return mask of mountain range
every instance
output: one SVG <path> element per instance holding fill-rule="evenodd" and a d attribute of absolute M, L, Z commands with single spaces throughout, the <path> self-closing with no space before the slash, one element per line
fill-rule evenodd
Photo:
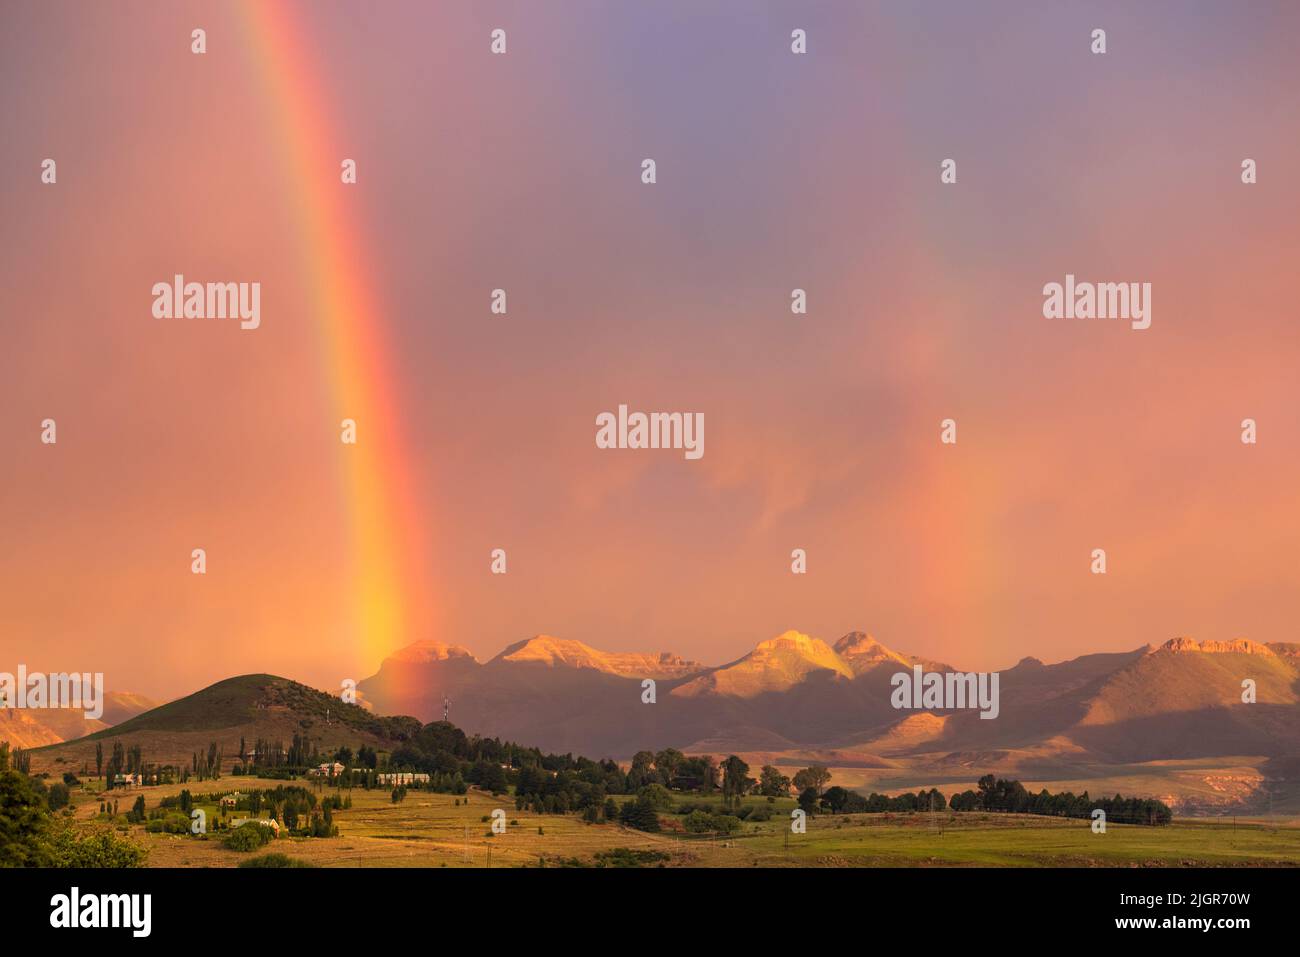
<path fill-rule="evenodd" d="M 542 635 L 511 645 L 489 661 L 480 663 L 465 647 L 423 640 L 385 658 L 376 674 L 358 685 L 376 712 L 439 720 L 447 700 L 451 721 L 468 730 L 530 743 L 548 750 L 628 757 L 637 750 L 675 747 L 688 752 L 767 752 L 818 751 L 864 766 L 887 766 L 895 757 L 1015 751 L 1022 755 L 1121 763 L 1235 755 L 1282 757 L 1300 753 L 1300 644 L 1176 639 L 1126 652 L 1093 654 L 1050 665 L 1030 657 L 1000 672 L 1000 715 L 983 721 L 975 710 L 899 711 L 890 704 L 891 676 L 919 665 L 927 672 L 952 672 L 951 665 L 891 650 L 864 632 L 850 632 L 833 644 L 790 630 L 758 644 L 748 655 L 719 666 L 708 666 L 667 653 L 606 653 L 579 642 Z M 643 680 L 654 680 L 654 704 L 643 703 Z M 1255 703 L 1242 702 L 1245 679 L 1255 682 Z"/>
<path fill-rule="evenodd" d="M 86 718 L 81 710 L 0 708 L 0 741 L 7 741 L 12 747 L 34 748 L 78 738 L 101 731 L 155 707 L 155 702 L 143 696 L 129 692 L 105 692 L 103 712 L 99 719 Z"/>
<path fill-rule="evenodd" d="M 358 683 L 360 706 L 273 674 L 236 676 L 160 707 L 129 693 L 110 695 L 103 719 L 92 723 L 78 713 L 0 710 L 0 739 L 35 750 L 32 763 L 47 771 L 93 765 L 96 742 L 141 745 L 152 762 L 183 764 L 214 742 L 232 759 L 241 741 L 282 740 L 304 733 L 325 751 L 344 745 L 390 751 L 426 722 L 448 718 L 467 733 L 499 737 L 551 751 L 628 759 L 637 751 L 674 747 L 688 753 L 739 754 L 753 766 L 769 762 L 790 770 L 815 762 L 835 768 L 835 780 L 847 787 L 911 789 L 922 786 L 968 786 L 988 772 L 1065 789 L 1151 794 L 1184 811 L 1300 810 L 1300 644 L 1175 639 L 1125 652 L 1091 654 L 1051 665 L 1029 657 L 1000 672 L 998 718 L 982 720 L 977 710 L 897 710 L 891 705 L 892 676 L 919 667 L 926 672 L 952 673 L 952 665 L 892 650 L 864 632 L 850 632 L 833 644 L 789 630 L 733 661 L 713 667 L 669 653 L 607 653 L 577 641 L 542 635 L 513 644 L 484 663 L 456 644 L 426 639 L 387 656 L 375 675 Z M 1255 701 L 1242 701 L 1246 679 L 1253 683 Z"/>

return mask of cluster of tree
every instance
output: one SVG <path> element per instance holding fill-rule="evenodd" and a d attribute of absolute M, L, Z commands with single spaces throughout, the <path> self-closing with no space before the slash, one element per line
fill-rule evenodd
<path fill-rule="evenodd" d="M 325 804 L 317 811 L 313 811 L 298 829 L 291 828 L 290 833 L 296 836 L 306 836 L 320 838 L 336 837 L 339 833 L 338 827 L 333 820 L 332 808 L 329 804 Z"/>
<path fill-rule="evenodd" d="M 246 814 L 257 819 L 265 811 L 295 836 L 327 837 L 336 836 L 338 831 L 333 819 L 334 811 L 352 808 L 352 798 L 340 791 L 319 799 L 312 791 L 297 785 L 282 785 L 272 789 L 254 789 L 244 792 L 219 792 L 205 795 L 205 801 L 219 803 L 224 818 L 225 813 Z M 196 803 L 195 798 L 188 789 L 183 789 L 178 795 L 162 797 L 158 807 L 164 811 L 177 811 L 188 819 Z M 142 808 L 143 796 L 137 799 L 137 805 Z M 232 799 L 234 804 L 222 803 L 226 799 Z"/>
<path fill-rule="evenodd" d="M 659 819 L 659 809 L 653 797 L 647 794 L 641 794 L 634 800 L 624 803 L 619 810 L 617 821 L 622 825 L 630 828 L 647 832 L 657 832 L 661 830 L 661 825 Z M 612 823 L 612 819 L 606 810 L 606 819 Z"/>
<path fill-rule="evenodd" d="M 257 800 L 259 809 L 264 806 L 269 809 L 271 817 L 279 821 L 292 834 L 299 836 L 328 837 L 337 835 L 337 827 L 333 822 L 333 811 L 336 806 L 334 797 L 328 797 L 318 805 L 317 798 L 310 790 L 296 786 L 280 786 L 272 790 L 251 792 L 259 796 L 255 800 L 250 793 L 250 801 Z"/>
<path fill-rule="evenodd" d="M 675 790 L 708 793 L 713 793 L 719 789 L 721 771 L 715 759 L 711 756 L 687 757 L 677 749 L 668 748 L 658 752 L 640 751 L 633 756 L 624 784 L 622 793 L 635 793 L 648 784 L 658 784 Z"/>
<path fill-rule="evenodd" d="M 764 766 L 758 779 L 750 777 L 748 764 L 733 754 L 720 764 L 711 756 L 687 758 L 673 748 L 657 753 L 638 751 L 625 774 L 614 760 L 593 761 L 586 758 L 547 756 L 548 760 L 525 764 L 517 768 L 504 768 L 494 765 L 476 766 L 469 776 L 470 782 L 498 793 L 514 785 L 517 808 L 542 813 L 582 812 L 587 820 L 604 819 L 604 804 L 609 795 L 637 795 L 638 802 L 628 802 L 619 813 L 620 822 L 637 827 L 624 818 L 629 815 L 648 823 L 647 805 L 659 812 L 673 809 L 672 791 L 705 794 L 721 791 L 724 809 L 736 814 L 746 794 L 760 794 L 773 799 L 788 795 L 792 781 L 773 766 Z M 820 769 L 828 781 L 830 772 Z"/>
<path fill-rule="evenodd" d="M 14 748 L 11 753 L 8 742 L 0 742 L 0 765 L 0 770 L 4 770 L 12 764 L 13 769 L 22 774 L 26 775 L 30 774 L 31 757 L 29 752 L 22 748 Z"/>
<path fill-rule="evenodd" d="M 328 823 L 332 825 L 333 798 L 326 798 L 330 803 L 322 810 L 317 807 L 317 796 L 305 787 L 281 785 L 273 789 L 257 789 L 241 794 L 236 799 L 234 811 L 246 811 L 252 816 L 257 817 L 265 810 L 292 833 L 305 832 L 304 836 L 323 836 L 314 833 L 318 828 L 314 823 L 317 818 L 329 817 Z"/>
<path fill-rule="evenodd" d="M 771 798 L 788 797 L 792 786 L 801 791 L 811 787 L 820 793 L 832 776 L 826 767 L 815 765 L 797 772 L 793 780 L 771 764 L 763 766 L 757 779 L 749 776 L 749 764 L 732 754 L 719 764 L 712 756 L 685 757 L 680 751 L 671 748 L 659 752 L 641 751 L 634 756 L 621 793 L 635 793 L 648 784 L 661 784 L 673 790 L 704 794 L 722 791 L 724 807 L 738 809 L 744 796 L 754 794 Z"/>
<path fill-rule="evenodd" d="M 303 769 L 319 765 L 325 760 L 316 744 L 308 736 L 295 733 L 287 749 L 281 740 L 271 741 L 260 738 L 256 739 L 252 751 L 248 750 L 245 739 L 241 737 L 239 759 L 241 766 L 238 773 L 249 774 L 255 769 L 286 768 Z"/>
<path fill-rule="evenodd" d="M 772 799 L 788 796 L 792 786 L 802 793 L 811 791 L 818 798 L 832 777 L 829 769 L 820 765 L 814 765 L 796 772 L 793 779 L 783 774 L 775 766 L 766 765 L 761 768 L 758 779 L 749 776 L 749 765 L 739 757 L 730 754 L 718 767 L 724 809 L 735 815 L 741 810 L 744 796 L 757 795 Z M 709 758 L 697 760 L 713 761 Z M 705 794 L 709 789 L 702 789 Z"/>
<path fill-rule="evenodd" d="M 160 807 L 165 808 L 177 808 L 188 817 L 194 806 L 194 801 L 191 792 L 187 789 L 183 789 L 177 796 L 166 796 L 161 799 L 160 803 Z"/>
<path fill-rule="evenodd" d="M 1107 822 L 1152 825 L 1164 825 L 1172 822 L 1172 811 L 1163 801 L 1147 798 L 1125 798 L 1118 793 L 1112 798 L 1091 798 L 1086 791 L 1079 795 L 1068 792 L 1053 794 L 1044 789 L 1036 794 L 1027 791 L 1019 781 L 999 779 L 990 773 L 978 781 L 978 791 L 967 791 L 953 795 L 949 805 L 956 811 L 990 811 L 1055 816 L 1088 819 L 1096 808 L 1104 810 Z"/>
<path fill-rule="evenodd" d="M 144 823 L 147 817 L 145 799 L 143 795 L 138 795 L 131 810 L 127 813 L 126 818 L 129 823 Z"/>
<path fill-rule="evenodd" d="M 106 763 L 103 742 L 97 742 L 95 751 L 96 777 L 105 779 L 106 790 L 118 787 L 126 787 L 138 777 L 141 784 L 147 785 L 170 784 L 178 778 L 188 780 L 190 773 L 187 769 L 178 769 L 170 765 L 160 765 L 144 761 L 142 748 L 138 745 L 127 746 L 117 741 L 113 745 Z M 195 769 L 199 767 L 200 757 L 196 754 L 194 758 Z"/>
<path fill-rule="evenodd" d="M 503 768 L 489 773 L 496 789 L 504 791 L 508 783 L 514 784 L 517 809 L 527 809 L 539 813 L 557 813 L 580 812 L 589 821 L 604 819 L 606 803 L 610 796 L 628 793 L 626 779 L 614 761 L 595 762 L 582 758 L 573 767 L 551 772 L 540 764 L 526 764 L 507 775 Z M 471 775 L 470 781 L 477 783 L 476 776 Z M 589 809 L 596 809 L 598 814 L 589 813 Z"/>
<path fill-rule="evenodd" d="M 191 772 L 199 781 L 220 779 L 224 761 L 224 749 L 215 742 L 209 742 L 207 753 L 193 752 L 192 759 Z"/>
<path fill-rule="evenodd" d="M 111 752 L 106 758 L 103 742 L 96 742 L 95 771 L 97 777 L 105 779 L 107 789 L 128 786 L 138 774 L 141 783 L 145 785 L 220 779 L 225 767 L 224 747 L 213 740 L 203 752 L 193 751 L 190 766 L 179 768 L 145 762 L 140 745 L 127 746 L 119 742 L 113 743 Z M 263 777 L 292 779 L 324 762 L 330 756 L 321 754 L 316 743 L 305 735 L 295 734 L 290 745 L 258 738 L 250 751 L 245 739 L 241 737 L 239 755 L 232 769 L 235 775 L 256 774 Z M 363 775 L 366 770 L 374 770 L 380 763 L 380 756 L 373 748 L 362 746 L 354 756 L 350 748 L 341 748 L 332 758 L 357 773 L 347 786 L 376 786 L 373 777 L 368 783 Z M 19 754 L 29 766 L 30 757 Z"/>
<path fill-rule="evenodd" d="M 378 764 L 379 770 L 373 773 L 348 765 L 349 754 L 339 753 L 335 758 L 347 768 L 340 777 L 343 785 L 373 786 L 382 772 L 412 772 L 429 775 L 429 782 L 399 782 L 406 787 L 416 787 L 443 793 L 463 794 L 472 785 L 499 795 L 515 789 L 517 807 L 543 813 L 566 813 L 595 807 L 600 814 L 607 794 L 629 794 L 628 777 L 613 760 L 595 761 L 570 754 L 557 755 L 493 738 L 469 736 L 448 722 L 433 722 L 411 736 Z"/>
<path fill-rule="evenodd" d="M 333 756 L 334 761 L 347 767 L 361 770 L 368 769 L 372 770 L 378 768 L 379 756 L 376 750 L 363 744 L 354 755 L 352 749 L 346 746 L 340 747 Z"/>
<path fill-rule="evenodd" d="M 939 811 L 946 810 L 947 802 L 943 794 L 936 789 L 922 790 L 914 794 L 906 793 L 893 797 L 873 792 L 868 797 L 838 786 L 831 787 L 819 795 L 814 787 L 810 786 L 800 793 L 799 805 L 806 813 L 813 814 L 818 812 L 837 813 L 866 813 Z"/>
<path fill-rule="evenodd" d="M 473 753 L 476 757 L 465 776 L 470 783 L 499 794 L 513 786 L 517 809 L 543 813 L 579 812 L 590 822 L 617 820 L 626 826 L 649 830 L 659 825 L 653 814 L 673 809 L 672 791 L 709 795 L 721 791 L 723 811 L 737 820 L 744 819 L 743 797 L 756 794 L 772 800 L 789 795 L 792 786 L 812 788 L 818 797 L 832 775 L 826 767 L 813 765 L 798 772 L 793 780 L 772 765 L 762 766 L 758 779 L 749 775 L 749 765 L 733 754 L 720 763 L 711 756 L 688 757 L 675 749 L 636 752 L 626 773 L 612 760 L 595 761 L 581 756 L 546 754 L 489 739 L 455 739 L 460 732 L 446 725 L 439 733 L 466 751 L 451 751 L 454 758 Z M 611 800 L 612 795 L 636 795 L 636 800 L 619 805 Z M 420 747 L 419 735 L 408 747 Z M 394 758 L 410 756 L 394 752 Z"/>
<path fill-rule="evenodd" d="M 0 743 L 0 866 L 21 867 L 78 867 L 110 868 L 142 866 L 146 852 L 140 847 L 109 832 L 80 836 L 69 822 L 54 814 L 49 802 L 50 788 L 28 774 L 29 764 L 11 768 L 11 753 L 7 743 Z"/>
<path fill-rule="evenodd" d="M 589 763 L 588 759 L 564 755 L 545 754 L 536 748 L 525 747 L 493 738 L 466 735 L 462 730 L 447 722 L 438 721 L 426 725 L 392 751 L 386 764 L 390 770 L 408 770 L 432 774 L 436 772 L 451 773 L 458 771 L 469 781 L 472 769 L 476 776 L 493 775 L 492 768 L 506 770 L 533 764 L 549 771 L 576 770 L 582 762 Z M 485 787 L 492 783 L 491 778 L 485 778 Z"/>

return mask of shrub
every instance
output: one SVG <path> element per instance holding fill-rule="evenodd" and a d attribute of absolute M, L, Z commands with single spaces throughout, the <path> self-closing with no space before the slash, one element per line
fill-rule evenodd
<path fill-rule="evenodd" d="M 190 832 L 190 821 L 185 815 L 173 812 L 151 819 L 146 825 L 146 831 L 153 833 L 186 834 Z"/>
<path fill-rule="evenodd" d="M 642 788 L 638 793 L 638 797 L 646 802 L 657 811 L 672 811 L 674 800 L 672 794 L 662 784 L 652 783 Z"/>
<path fill-rule="evenodd" d="M 80 838 L 68 826 L 55 834 L 49 845 L 51 855 L 50 866 L 64 868 L 126 868 L 143 867 L 147 851 L 128 840 L 116 837 L 112 832 L 104 832 Z"/>
<path fill-rule="evenodd" d="M 68 784 L 61 782 L 56 782 L 50 786 L 47 795 L 47 802 L 51 811 L 58 811 L 69 805 L 70 795 Z"/>
<path fill-rule="evenodd" d="M 692 810 L 684 819 L 684 826 L 687 831 L 693 833 L 705 833 L 713 830 L 712 821 L 713 815 L 706 811 L 702 810 Z"/>
<path fill-rule="evenodd" d="M 619 814 L 620 823 L 630 828 L 650 832 L 659 832 L 661 828 L 656 810 L 651 802 L 642 796 L 638 799 L 623 806 Z"/>
<path fill-rule="evenodd" d="M 242 824 L 228 835 L 224 840 L 224 845 L 230 849 L 242 852 L 249 852 L 257 849 L 268 843 L 272 838 L 272 832 L 269 828 L 252 821 Z"/>
<path fill-rule="evenodd" d="M 649 850 L 638 850 L 626 848 L 615 848 L 609 851 L 597 852 L 594 856 L 597 867 L 640 867 L 652 864 L 663 866 L 663 862 L 670 860 L 670 855 L 664 852 Z"/>
<path fill-rule="evenodd" d="M 143 823 L 146 819 L 145 800 L 143 795 L 138 795 L 131 810 L 127 815 L 127 821 L 131 823 Z"/>
<path fill-rule="evenodd" d="M 694 833 L 709 833 L 716 832 L 726 834 L 734 833 L 740 826 L 740 818 L 728 815 L 717 815 L 701 810 L 696 810 L 688 814 L 683 822 L 687 831 Z"/>

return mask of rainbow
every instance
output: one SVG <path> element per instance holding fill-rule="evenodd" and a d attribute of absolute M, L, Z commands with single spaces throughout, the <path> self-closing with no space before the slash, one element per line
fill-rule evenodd
<path fill-rule="evenodd" d="M 288 4 L 248 0 L 241 8 L 253 62 L 263 71 L 271 122 L 282 140 L 278 154 L 284 157 L 287 192 L 302 239 L 300 246 L 313 293 L 310 313 L 318 319 L 323 356 L 333 398 L 333 441 L 338 442 L 340 424 L 345 417 L 357 421 L 357 445 L 338 444 L 345 495 L 351 507 L 353 633 L 358 636 L 366 665 L 412 639 L 420 590 L 417 578 L 421 564 L 414 531 L 422 528 L 412 488 L 399 407 L 390 388 L 389 350 L 380 298 L 370 283 L 367 252 L 348 208 L 349 191 L 358 188 L 341 183 L 342 159 L 355 156 L 341 148 L 332 130 L 319 72 L 307 42 L 309 31 L 295 18 Z"/>

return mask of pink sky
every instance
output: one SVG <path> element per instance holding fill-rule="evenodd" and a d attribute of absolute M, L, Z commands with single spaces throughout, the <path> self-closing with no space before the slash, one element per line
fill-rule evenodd
<path fill-rule="evenodd" d="M 1026 4 L 926 17 L 925 11 L 827 3 L 799 23 L 740 4 L 560 5 L 355 6 L 289 5 L 318 69 L 306 82 L 329 108 L 328 170 L 357 158 L 344 241 L 368 266 L 393 375 L 378 387 L 403 415 L 401 453 L 387 464 L 420 496 L 401 588 L 410 616 L 400 634 L 369 632 L 353 606 L 356 569 L 332 388 L 283 153 L 260 64 L 234 8 L 147 4 L 123 12 L 57 3 L 11 10 L 0 48 L 3 105 L 0 410 L 0 669 L 105 671 L 109 686 L 168 698 L 233 674 L 267 670 L 325 687 L 373 673 L 387 650 L 424 637 L 464 644 L 482 658 L 539 631 L 613 650 L 667 650 L 718 664 L 791 627 L 830 640 L 857 628 L 900 650 L 983 670 L 1190 636 L 1295 641 L 1300 530 L 1296 312 L 1300 69 L 1290 48 L 1300 15 L 1282 6 L 1169 19 L 1159 3 L 1083 16 Z M 198 280 L 261 282 L 262 328 L 152 319 L 150 286 L 179 272 Z M 1065 277 L 1153 284 L 1153 325 L 1043 319 L 1042 286 Z M 707 453 L 597 450 L 594 416 L 618 408 L 704 412 Z M 1100 15 L 1111 52 L 1090 55 L 1087 36 Z M 508 27 L 508 55 L 488 53 L 488 30 Z M 789 54 L 791 27 L 809 30 L 809 55 Z M 189 53 L 190 29 L 207 25 L 209 53 Z M 509 315 L 488 314 L 494 287 L 508 289 Z M 789 314 L 793 287 L 808 290 L 809 315 Z M 940 420 L 958 420 L 958 445 L 940 445 Z M 489 552 L 507 549 L 509 574 L 490 575 Z M 1239 183 L 1242 158 L 1258 160 L 1259 184 Z M 207 548 L 209 574 L 190 574 L 193 547 Z M 58 159 L 58 185 L 40 183 L 42 158 Z M 957 159 L 958 184 L 940 185 L 939 162 Z M 39 443 L 43 418 L 58 420 L 58 445 Z M 789 573 L 794 547 L 808 550 L 808 575 Z M 1092 548 L 1108 551 L 1107 575 L 1089 573 Z M 645 156 L 658 161 L 657 185 L 638 181 Z M 1258 420 L 1258 445 L 1240 443 L 1245 417 Z"/>

